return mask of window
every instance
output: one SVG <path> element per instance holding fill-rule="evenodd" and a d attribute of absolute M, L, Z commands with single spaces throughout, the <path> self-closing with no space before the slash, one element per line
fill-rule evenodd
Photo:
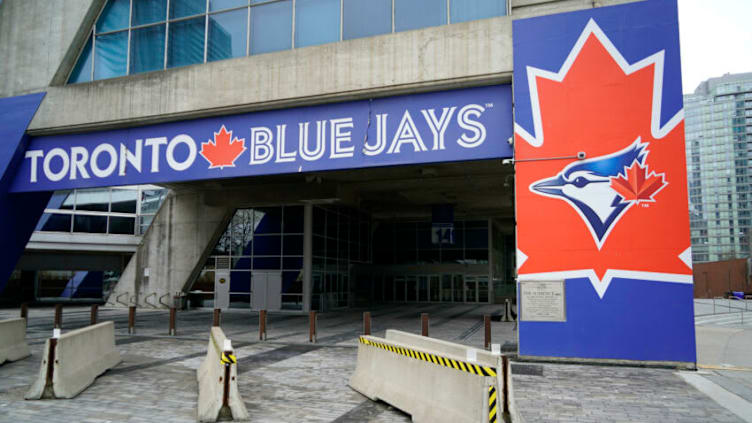
<path fill-rule="evenodd" d="M 165 197 L 167 190 L 150 186 L 82 189 L 68 191 L 58 191 L 53 194 L 42 216 L 38 222 L 35 231 L 68 232 L 111 234 L 140 235 L 146 232 L 154 216 Z"/>
<path fill-rule="evenodd" d="M 295 7 L 295 43 L 296 47 L 302 47 L 322 44 L 332 42 L 339 41 L 340 37 L 340 0 L 297 0 Z"/>
<path fill-rule="evenodd" d="M 402 31 L 446 24 L 447 21 L 446 0 L 394 0 L 395 31 Z"/>
<path fill-rule="evenodd" d="M 343 40 L 372 36 L 392 32 L 392 0 L 343 0 Z"/>
<path fill-rule="evenodd" d="M 507 0 L 173 0 L 108 0 L 80 53 L 68 79 L 68 83 L 79 83 L 226 59 L 327 43 L 446 24 L 506 15 Z"/>

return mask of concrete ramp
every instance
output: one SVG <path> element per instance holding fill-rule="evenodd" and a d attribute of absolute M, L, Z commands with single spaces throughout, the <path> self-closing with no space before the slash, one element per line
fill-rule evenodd
<path fill-rule="evenodd" d="M 411 415 L 414 422 L 500 422 L 503 383 L 501 368 L 501 357 L 485 351 L 462 345 L 394 330 L 388 330 L 385 338 L 370 336 L 361 336 L 359 340 L 357 365 L 349 383 L 352 388 L 373 400 L 381 400 Z"/>
<path fill-rule="evenodd" d="M 24 397 L 28 399 L 48 399 L 73 398 L 93 383 L 98 376 L 118 364 L 121 360 L 120 354 L 115 348 L 114 325 L 112 320 L 65 333 L 58 338 L 47 339 L 38 376 Z"/>
<path fill-rule="evenodd" d="M 22 359 L 31 355 L 30 349 L 25 340 L 26 332 L 26 318 L 12 318 L 14 319 L 0 320 L 0 365 L 6 361 L 16 361 Z"/>
<path fill-rule="evenodd" d="M 214 422 L 221 419 L 247 420 L 249 415 L 238 390 L 237 379 L 237 362 L 230 348 L 225 348 L 226 337 L 220 327 L 212 327 L 208 344 L 206 357 L 197 371 L 197 376 L 199 388 L 198 398 L 197 417 L 199 422 Z"/>

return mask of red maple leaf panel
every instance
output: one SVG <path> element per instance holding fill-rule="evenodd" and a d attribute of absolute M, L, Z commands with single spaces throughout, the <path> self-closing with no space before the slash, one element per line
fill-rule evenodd
<path fill-rule="evenodd" d="M 536 148 L 516 133 L 515 150 L 516 166 L 517 248 L 527 256 L 518 269 L 520 275 L 583 269 L 592 269 L 600 279 L 609 268 L 675 274 L 691 274 L 691 270 L 678 256 L 690 245 L 688 213 L 682 205 L 687 205 L 686 172 L 684 153 L 684 126 L 681 122 L 658 142 L 652 138 L 651 123 L 655 69 L 653 64 L 626 74 L 595 36 L 590 35 L 562 82 L 540 77 L 536 79 L 545 142 Z M 599 249 L 582 218 L 568 202 L 554 199 L 534 193 L 528 188 L 535 182 L 558 174 L 568 163 L 556 160 L 522 161 L 526 159 L 569 156 L 578 151 L 586 151 L 589 157 L 605 156 L 623 148 L 638 137 L 649 146 L 651 163 L 657 164 L 670 181 L 660 191 L 651 207 L 630 207 L 613 227 L 606 242 Z"/>
<path fill-rule="evenodd" d="M 626 172 L 626 177 L 620 175 L 611 179 L 611 187 L 619 193 L 626 201 L 649 202 L 654 202 L 653 196 L 667 184 L 664 180 L 664 174 L 648 173 L 647 165 L 643 167 L 638 163 L 634 163 Z"/>
<path fill-rule="evenodd" d="M 223 124 L 220 131 L 214 133 L 214 141 L 210 140 L 201 144 L 201 149 L 200 153 L 210 164 L 210 169 L 215 168 L 234 167 L 234 162 L 246 149 L 243 138 L 232 138 L 232 131 L 227 131 Z"/>

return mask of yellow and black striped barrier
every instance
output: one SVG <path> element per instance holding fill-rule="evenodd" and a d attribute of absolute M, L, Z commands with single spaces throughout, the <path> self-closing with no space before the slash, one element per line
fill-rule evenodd
<path fill-rule="evenodd" d="M 489 406 L 488 410 L 489 414 L 489 420 L 488 418 L 489 423 L 498 423 L 498 409 L 497 392 L 495 386 L 489 386 L 488 391 L 488 402 Z"/>
<path fill-rule="evenodd" d="M 223 352 L 221 356 L 221 360 L 220 361 L 224 364 L 235 364 L 237 363 L 237 359 L 234 355 Z"/>
<path fill-rule="evenodd" d="M 414 359 L 423 361 L 464 372 L 482 376 L 489 376 L 494 377 L 497 375 L 496 371 L 493 367 L 483 366 L 428 353 L 426 353 L 411 349 L 373 341 L 361 336 L 358 341 L 363 344 L 379 348 L 400 355 Z"/>

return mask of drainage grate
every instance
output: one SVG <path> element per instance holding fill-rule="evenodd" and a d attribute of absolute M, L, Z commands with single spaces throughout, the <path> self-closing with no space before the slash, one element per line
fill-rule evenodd
<path fill-rule="evenodd" d="M 514 363 L 511 366 L 512 374 L 515 375 L 543 376 L 543 367 L 539 365 L 534 365 Z"/>

